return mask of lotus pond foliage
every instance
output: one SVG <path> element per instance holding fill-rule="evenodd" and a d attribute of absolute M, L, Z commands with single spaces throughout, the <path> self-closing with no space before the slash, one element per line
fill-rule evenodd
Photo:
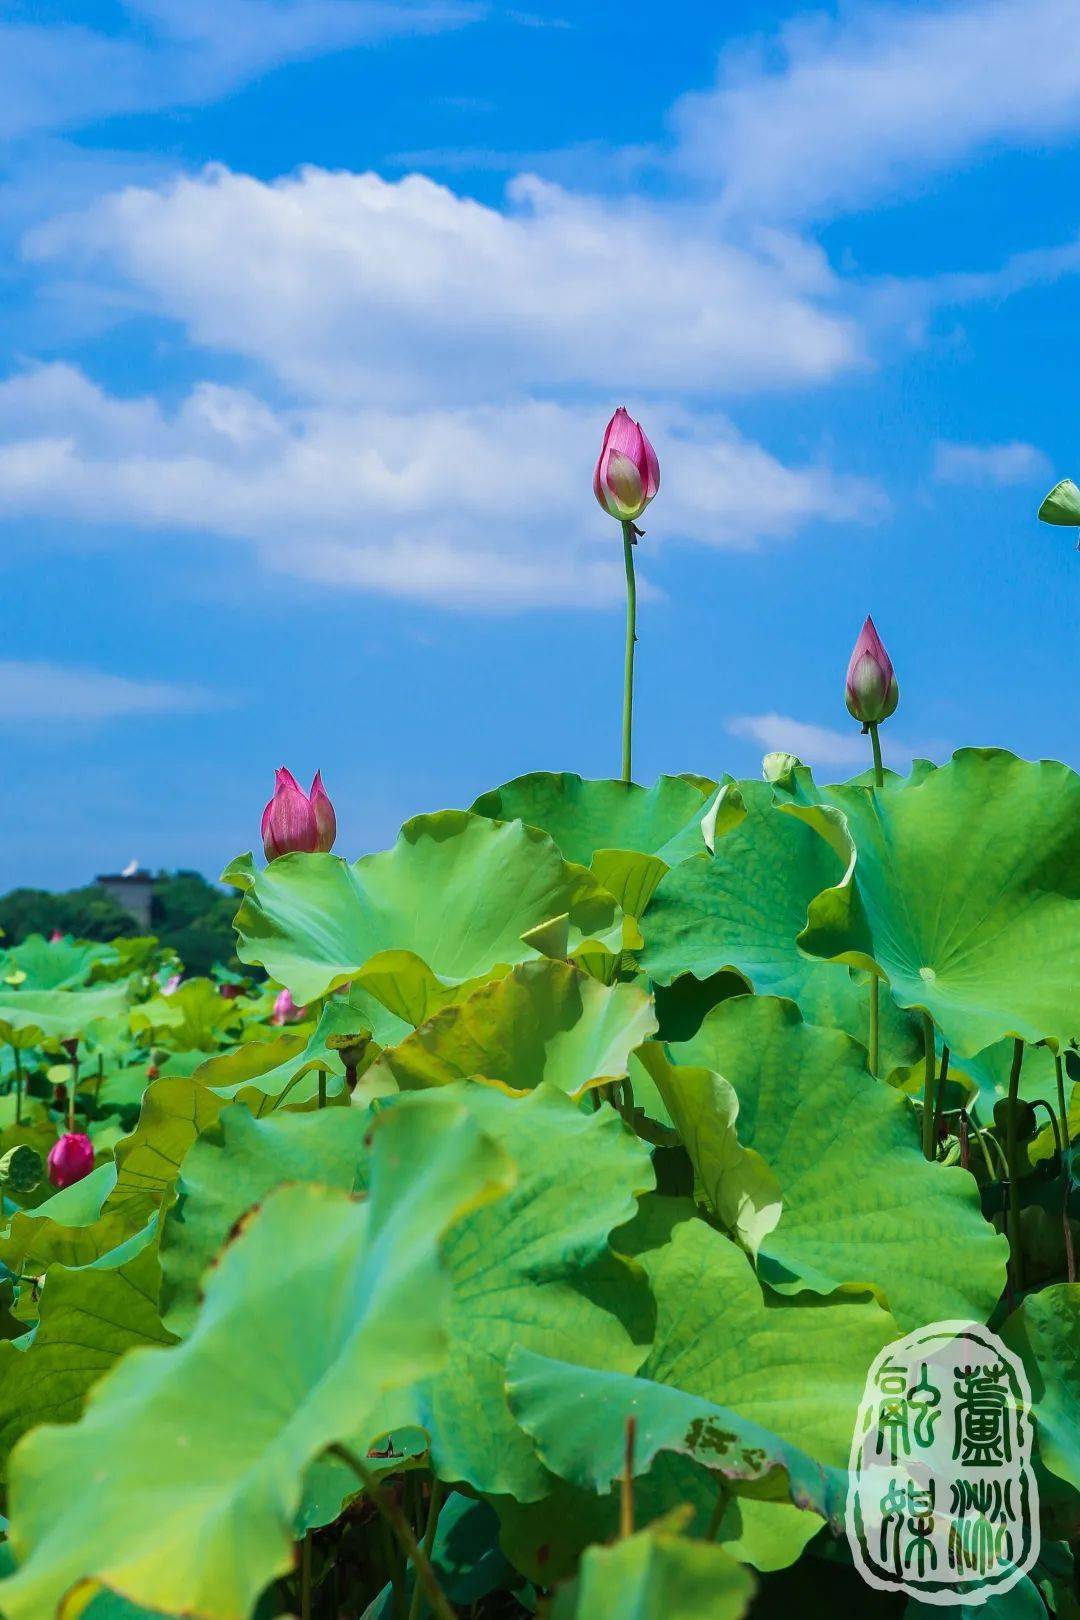
<path fill-rule="evenodd" d="M 925 1607 L 863 1585 L 842 1535 L 850 1442 L 868 1369 L 885 1345 L 931 1320 L 989 1323 L 1023 1360 L 1033 1392 L 1043 1552 L 1030 1573 L 980 1611 L 997 1620 L 1080 1617 L 1080 1203 L 1070 1167 L 1080 1119 L 1080 778 L 1066 766 L 977 747 L 898 776 L 884 767 L 877 730 L 897 709 L 897 675 L 871 620 L 857 642 L 842 695 L 868 736 L 866 772 L 826 785 L 791 755 L 769 755 L 761 780 L 690 774 L 630 781 L 636 522 L 660 487 L 657 458 L 639 426 L 617 412 L 596 468 L 596 498 L 622 524 L 629 608 L 619 778 L 536 772 L 407 822 L 392 847 L 351 861 L 334 850 L 337 818 L 320 774 L 307 794 L 283 767 L 261 825 L 266 865 L 245 854 L 230 864 L 239 972 L 190 977 L 156 941 L 31 937 L 0 952 L 0 1474 L 3 1484 L 0 1611 L 8 1620 L 276 1619 L 786 1620 L 789 1615 L 924 1618 Z"/>

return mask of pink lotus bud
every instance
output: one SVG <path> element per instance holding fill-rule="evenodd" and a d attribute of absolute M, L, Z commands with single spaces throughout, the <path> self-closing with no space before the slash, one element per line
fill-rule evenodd
<path fill-rule="evenodd" d="M 317 850 L 321 852 L 330 852 L 336 839 L 337 827 L 335 811 L 322 782 L 321 771 L 317 771 L 308 797 L 315 819 L 318 836 Z"/>
<path fill-rule="evenodd" d="M 322 784 L 321 773 L 317 773 L 309 796 L 304 792 L 288 769 L 283 766 L 277 770 L 274 795 L 263 811 L 261 831 L 267 861 L 292 852 L 326 852 L 331 849 L 336 835 L 336 820 L 332 805 Z"/>
<path fill-rule="evenodd" d="M 61 930 L 54 928 L 50 936 L 49 942 L 52 943 L 63 942 L 64 936 Z"/>
<path fill-rule="evenodd" d="M 272 1024 L 280 1026 L 303 1018 L 306 1008 L 296 1006 L 290 991 L 286 988 L 281 990 L 275 999 L 271 1020 Z"/>
<path fill-rule="evenodd" d="M 622 522 L 633 522 L 641 515 L 660 488 L 660 470 L 656 454 L 639 424 L 634 422 L 624 407 L 619 407 L 608 424 L 594 474 L 594 492 L 599 503 L 606 512 Z"/>
<path fill-rule="evenodd" d="M 219 985 L 219 996 L 227 1001 L 235 999 L 239 997 L 242 991 L 242 985 L 231 982 L 225 982 Z"/>
<path fill-rule="evenodd" d="M 90 1138 L 82 1133 L 66 1133 L 58 1139 L 48 1154 L 47 1164 L 49 1180 L 56 1189 L 63 1189 L 83 1179 L 93 1169 L 94 1149 Z"/>
<path fill-rule="evenodd" d="M 161 991 L 162 995 L 167 997 L 172 995 L 177 991 L 181 984 L 182 980 L 182 975 L 177 973 L 170 976 L 163 986 Z"/>
<path fill-rule="evenodd" d="M 898 704 L 898 686 L 891 661 L 882 643 L 871 618 L 867 617 L 853 650 L 847 671 L 845 693 L 846 706 L 853 717 L 866 726 L 880 722 L 893 714 Z"/>

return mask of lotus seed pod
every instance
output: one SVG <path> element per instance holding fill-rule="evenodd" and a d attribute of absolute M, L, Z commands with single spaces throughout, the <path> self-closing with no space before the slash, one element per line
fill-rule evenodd
<path fill-rule="evenodd" d="M 762 774 L 765 781 L 774 785 L 789 786 L 794 771 L 802 765 L 802 761 L 791 752 L 778 751 L 765 754 L 762 763 Z"/>
<path fill-rule="evenodd" d="M 344 1065 L 350 1069 L 355 1069 L 364 1058 L 372 1037 L 366 1032 L 359 1033 L 331 1034 L 326 1039 L 326 1045 L 329 1050 L 338 1052 Z"/>
<path fill-rule="evenodd" d="M 11 1149 L 0 1158 L 0 1185 L 16 1194 L 24 1194 L 33 1191 L 44 1177 L 45 1165 L 41 1154 L 27 1144 L 21 1144 Z"/>

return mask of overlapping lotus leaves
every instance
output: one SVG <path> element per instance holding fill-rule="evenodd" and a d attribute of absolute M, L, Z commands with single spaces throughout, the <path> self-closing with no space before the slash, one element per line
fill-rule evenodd
<path fill-rule="evenodd" d="M 695 1177 L 695 1194 L 754 1257 L 766 1235 L 779 1223 L 783 1193 L 772 1171 L 758 1153 L 741 1145 L 737 1133 L 738 1099 L 733 1087 L 724 1078 L 705 1069 L 679 1067 L 670 1063 L 659 1045 L 649 1042 L 635 1056 L 633 1074 L 638 1081 L 643 1071 L 654 1084 L 670 1119 L 690 1157 Z"/>
<path fill-rule="evenodd" d="M 243 1105 L 233 1105 L 197 1140 L 186 1155 L 179 1175 L 177 1200 L 165 1219 L 161 1244 L 162 1302 L 165 1323 L 177 1334 L 187 1333 L 195 1323 L 204 1277 L 239 1219 L 282 1183 L 313 1182 L 350 1192 L 359 1190 L 363 1180 L 364 1141 L 372 1122 L 361 1109 L 325 1109 L 307 1113 L 282 1112 L 257 1120 Z"/>
<path fill-rule="evenodd" d="M 131 1021 L 134 1031 L 146 1031 L 156 1043 L 170 1050 L 212 1052 L 217 1050 L 226 1031 L 241 1027 L 242 1014 L 236 1002 L 223 999 L 214 984 L 207 978 L 196 978 L 184 983 L 169 996 L 156 996 L 132 1009 Z"/>
<path fill-rule="evenodd" d="M 8 1456 L 16 1440 L 38 1424 L 71 1422 L 80 1415 L 87 1393 L 120 1357 L 136 1346 L 173 1343 L 172 1335 L 163 1327 L 158 1310 L 160 1272 L 155 1234 L 150 1230 L 116 1252 L 81 1269 L 53 1266 L 43 1284 L 36 1327 L 26 1341 L 0 1341 L 0 1477 L 6 1478 Z"/>
<path fill-rule="evenodd" d="M 519 1099 L 487 1086 L 461 1085 L 396 1100 L 391 1106 L 436 1107 L 443 1098 L 458 1098 L 489 1137 L 499 1142 L 518 1167 L 517 1185 L 497 1206 L 479 1209 L 450 1232 L 443 1249 L 453 1288 L 449 1322 L 451 1350 L 446 1366 L 406 1404 L 394 1408 L 385 1428 L 414 1422 L 431 1434 L 433 1465 L 444 1480 L 466 1482 L 484 1492 L 530 1501 L 545 1494 L 546 1476 L 507 1409 L 504 1386 L 507 1359 L 515 1345 L 542 1347 L 587 1365 L 631 1371 L 641 1363 L 652 1328 L 652 1307 L 643 1273 L 609 1249 L 608 1234 L 632 1216 L 637 1195 L 653 1186 L 653 1170 L 646 1147 L 626 1131 L 614 1110 L 585 1111 L 546 1083 Z"/>
<path fill-rule="evenodd" d="M 246 1620 L 262 1587 L 293 1564 L 292 1524 L 306 1467 L 327 1445 L 363 1430 L 385 1393 L 437 1369 L 446 1353 L 447 1280 L 437 1257 L 441 1238 L 463 1214 L 506 1190 L 513 1168 L 462 1107 L 442 1095 L 426 1101 L 442 1113 L 422 1115 L 405 1100 L 379 1120 L 375 1135 L 369 1200 L 309 1184 L 278 1189 L 250 1219 L 208 1278 L 204 1307 L 190 1338 L 169 1350 L 132 1351 L 102 1383 L 79 1424 L 35 1430 L 17 1446 L 12 1458 L 11 1537 L 20 1568 L 0 1586 L 0 1605 L 9 1620 L 39 1620 L 79 1583 L 95 1582 L 165 1612 L 196 1612 L 210 1620 Z M 259 1369 L 259 1399 L 251 1400 L 252 1368 Z"/>
<path fill-rule="evenodd" d="M 583 1557 L 580 1575 L 574 1587 L 557 1595 L 551 1620 L 647 1620 L 739 1620 L 748 1610 L 754 1583 L 747 1570 L 721 1548 L 705 1542 L 686 1540 L 662 1529 L 649 1529 L 609 1547 L 591 1547 Z"/>
<path fill-rule="evenodd" d="M 102 1206 L 116 1184 L 116 1164 L 110 1161 L 97 1167 L 88 1176 L 53 1195 L 32 1211 L 18 1211 L 12 1215 L 6 1233 L 0 1240 L 0 1261 L 13 1271 L 38 1276 L 54 1263 L 74 1268 L 87 1266 L 125 1241 L 134 1229 L 120 1211 L 102 1220 Z"/>
<path fill-rule="evenodd" d="M 248 856 L 232 864 L 223 878 L 246 892 L 235 921 L 240 960 L 262 966 L 303 1004 L 351 980 L 379 952 L 397 950 L 412 952 L 444 981 L 458 983 L 537 955 L 521 937 L 557 917 L 568 916 L 570 948 L 596 938 L 617 952 L 622 944 L 621 916 L 612 898 L 585 869 L 564 862 L 551 840 L 537 830 L 456 811 L 447 811 L 407 821 L 394 848 L 349 865 L 331 855 L 287 855 L 258 872 Z"/>
<path fill-rule="evenodd" d="M 899 1092 L 867 1076 L 862 1049 L 844 1034 L 804 1022 L 793 1002 L 769 997 L 737 997 L 709 1012 L 696 1036 L 671 1048 L 678 1063 L 704 1066 L 728 1079 L 739 1099 L 738 1139 L 761 1155 L 779 1181 L 784 1208 L 777 1226 L 763 1239 L 758 1256 L 761 1277 L 780 1292 L 812 1291 L 826 1295 L 843 1286 L 875 1289 L 904 1330 L 937 1319 L 987 1319 L 1004 1286 L 1007 1245 L 982 1216 L 976 1183 L 967 1171 L 930 1164 L 922 1156 L 911 1106 Z"/>
<path fill-rule="evenodd" d="M 669 1452 L 685 1457 L 722 1479 L 729 1488 L 761 1502 L 791 1502 L 842 1529 L 847 1472 L 818 1464 L 759 1425 L 708 1400 L 640 1376 L 568 1363 L 517 1347 L 509 1360 L 507 1391 L 514 1417 L 534 1442 L 539 1459 L 551 1473 L 591 1493 L 606 1494 L 623 1471 L 627 1418 L 636 1418 L 635 1473 L 646 1473 L 660 1453 Z"/>
<path fill-rule="evenodd" d="M 1053 1473 L 1080 1492 L 1080 1283 L 1061 1283 L 1028 1296 L 1005 1324 L 1001 1334 L 1006 1344 L 1022 1358 L 1031 1387 L 1041 1459 Z"/>
<path fill-rule="evenodd" d="M 0 996 L 0 1039 L 26 1044 L 25 1037 L 31 1036 L 34 1044 L 44 1040 L 54 1041 L 94 1035 L 101 1026 L 127 1016 L 129 1003 L 126 985 L 109 985 L 92 989 L 8 990 Z M 25 1038 L 21 1043 L 14 1040 L 19 1034 Z"/>
<path fill-rule="evenodd" d="M 25 991 L 44 991 L 82 987 L 90 984 L 96 965 L 119 960 L 116 950 L 108 944 L 66 938 L 54 941 L 47 940 L 40 934 L 30 934 L 18 944 L 0 952 L 0 980 L 9 983 L 18 976 Z"/>
<path fill-rule="evenodd" d="M 321 1020 L 319 1029 L 307 1036 L 300 1032 L 285 1032 L 270 1040 L 250 1041 L 207 1059 L 195 1068 L 192 1079 L 223 1097 L 243 1101 L 257 1117 L 287 1100 L 290 1107 L 296 1108 L 309 1103 L 318 1096 L 320 1075 L 326 1077 L 326 1096 L 332 1099 L 343 1091 L 344 1078 L 325 1047 L 324 1025 Z"/>
<path fill-rule="evenodd" d="M 670 867 L 702 848 L 700 822 L 717 784 L 702 778 L 661 776 L 650 789 L 613 779 L 586 780 L 572 773 L 534 772 L 482 794 L 471 807 L 474 813 L 502 821 L 518 819 L 549 834 L 566 860 L 588 867 L 598 851 L 617 851 L 656 855 Z"/>
<path fill-rule="evenodd" d="M 604 985 L 567 962 L 543 960 L 518 965 L 506 977 L 477 989 L 465 1000 L 445 1009 L 376 1061 L 368 1075 L 369 1087 L 403 1090 L 445 1085 L 478 1075 L 520 1094 L 545 1082 L 574 1097 L 597 1085 L 626 1077 L 631 1051 L 657 1029 L 650 998 L 641 989 L 625 984 Z"/>
<path fill-rule="evenodd" d="M 869 999 L 866 984 L 843 967 L 809 960 L 796 943 L 806 924 L 808 909 L 818 894 L 843 876 L 844 863 L 831 845 L 774 805 L 772 788 L 764 782 L 741 781 L 728 787 L 724 800 L 728 813 L 718 828 L 713 850 L 684 861 L 663 878 L 640 923 L 645 945 L 640 955 L 642 969 L 656 982 L 667 985 L 688 971 L 703 980 L 726 969 L 735 969 L 758 993 L 788 996 L 797 1002 L 808 1020 L 843 1029 L 867 1045 L 869 1034 Z M 882 1071 L 915 1060 L 918 1050 L 915 1030 L 885 992 L 881 997 L 880 1060 Z"/>
<path fill-rule="evenodd" d="M 853 784 L 821 790 L 821 803 L 790 802 L 786 812 L 815 828 L 848 865 L 842 878 L 813 899 L 799 946 L 824 959 L 867 967 L 875 962 L 886 973 L 900 1006 L 926 1009 L 955 1053 L 968 1057 L 1007 1037 L 1066 1045 L 1080 1034 L 1080 777 L 1059 762 L 1026 762 L 1000 749 L 964 749 L 943 767 L 916 772 L 908 782 L 890 777 L 881 793 Z"/>

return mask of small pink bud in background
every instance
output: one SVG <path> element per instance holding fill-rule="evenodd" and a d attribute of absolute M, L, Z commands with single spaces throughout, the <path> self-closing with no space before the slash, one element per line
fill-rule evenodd
<path fill-rule="evenodd" d="M 241 985 L 230 982 L 226 982 L 219 985 L 219 994 L 223 1000 L 233 1000 L 240 996 L 242 989 Z"/>
<path fill-rule="evenodd" d="M 93 1169 L 94 1149 L 90 1138 L 82 1133 L 65 1133 L 53 1146 L 48 1155 L 47 1164 L 49 1180 L 56 1189 L 63 1189 L 83 1179 Z"/>
<path fill-rule="evenodd" d="M 898 701 L 898 686 L 891 661 L 871 619 L 867 617 L 853 650 L 847 671 L 845 691 L 846 706 L 853 717 L 867 727 L 890 717 L 895 711 Z"/>
<path fill-rule="evenodd" d="M 146 1070 L 146 1078 L 151 1081 L 158 1079 L 160 1075 L 160 1071 L 156 1065 L 150 1063 Z"/>
<path fill-rule="evenodd" d="M 594 492 L 601 507 L 613 517 L 624 522 L 633 522 L 641 515 L 660 488 L 660 468 L 654 450 L 639 424 L 632 420 L 625 408 L 619 407 L 608 424 L 594 474 Z"/>
<path fill-rule="evenodd" d="M 261 831 L 265 854 L 268 861 L 291 852 L 327 852 L 332 848 L 336 835 L 336 819 L 333 807 L 322 783 L 321 772 L 316 774 L 310 795 L 306 794 L 288 769 L 280 766 L 276 774 L 274 794 L 263 811 Z"/>
<path fill-rule="evenodd" d="M 64 938 L 63 933 L 58 929 L 54 929 L 51 934 L 49 942 L 52 943 L 62 942 Z"/>
<path fill-rule="evenodd" d="M 161 994 L 167 997 L 172 995 L 177 991 L 181 984 L 182 980 L 182 975 L 178 973 L 171 975 L 162 987 Z"/>
<path fill-rule="evenodd" d="M 271 1020 L 272 1024 L 280 1026 L 303 1018 L 306 1008 L 297 1006 L 288 988 L 281 990 L 275 999 Z"/>

